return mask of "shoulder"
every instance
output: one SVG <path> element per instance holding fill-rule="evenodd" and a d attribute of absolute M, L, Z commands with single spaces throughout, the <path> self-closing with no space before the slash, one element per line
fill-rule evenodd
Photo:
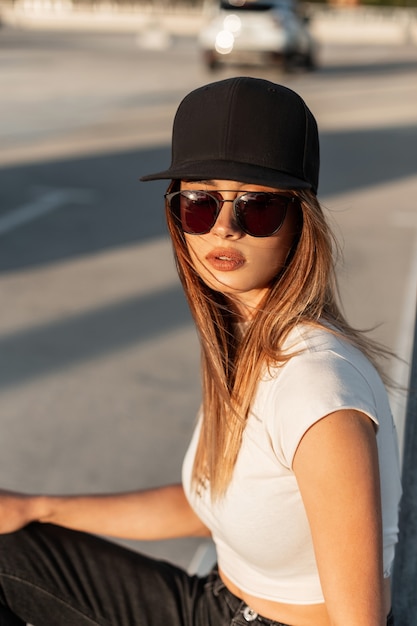
<path fill-rule="evenodd" d="M 296 326 L 286 339 L 283 349 L 288 359 L 283 365 L 272 370 L 272 378 L 276 378 L 276 390 L 295 384 L 296 380 L 301 381 L 309 388 L 314 395 L 326 389 L 341 393 L 350 391 L 353 383 L 357 392 L 357 384 L 373 396 L 383 386 L 378 373 L 373 365 L 369 360 L 360 350 L 341 335 L 326 327 L 315 327 L 304 325 Z"/>
<path fill-rule="evenodd" d="M 262 411 L 267 429 L 274 444 L 290 466 L 297 446 L 307 429 L 324 417 L 336 411 L 346 409 L 354 409 L 366 414 L 378 425 L 381 405 L 385 411 L 388 404 L 384 387 L 374 367 L 360 351 L 346 340 L 325 327 L 319 328 L 299 325 L 295 328 L 287 338 L 284 348 L 288 355 L 293 355 L 282 366 L 270 369 L 260 385 L 258 391 L 261 402 L 258 406 Z"/>

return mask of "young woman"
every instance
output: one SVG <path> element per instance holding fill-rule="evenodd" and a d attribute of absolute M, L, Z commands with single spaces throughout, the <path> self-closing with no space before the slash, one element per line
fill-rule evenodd
<path fill-rule="evenodd" d="M 143 178 L 171 180 L 166 197 L 167 218 L 178 269 L 201 340 L 203 401 L 199 417 L 184 463 L 182 484 L 123 494 L 62 497 L 31 496 L 3 491 L 0 501 L 0 583 L 0 624 L 7 626 L 29 622 L 38 626 L 110 626 L 220 626 L 252 623 L 287 626 L 392 626 L 390 576 L 397 536 L 397 516 L 400 488 L 396 434 L 384 387 L 374 363 L 379 349 L 349 326 L 337 306 L 332 237 L 316 196 L 319 167 L 318 131 L 314 118 L 302 99 L 290 89 L 259 79 L 239 77 L 213 83 L 191 92 L 180 105 L 174 123 L 172 161 L 170 169 Z M 95 537 L 95 533 L 146 540 L 185 536 L 213 536 L 219 563 L 208 576 L 199 579 L 166 562 L 153 560 Z"/>

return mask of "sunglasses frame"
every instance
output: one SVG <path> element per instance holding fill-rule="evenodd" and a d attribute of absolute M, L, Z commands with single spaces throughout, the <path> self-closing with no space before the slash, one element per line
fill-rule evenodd
<path fill-rule="evenodd" d="M 214 226 L 222 209 L 224 203 L 228 202 L 232 203 L 234 217 L 240 229 L 245 233 L 253 237 L 262 238 L 272 236 L 278 232 L 284 224 L 289 205 L 299 203 L 299 199 L 295 196 L 281 192 L 257 191 L 253 191 L 249 190 L 237 196 L 232 200 L 226 200 L 220 195 L 223 193 L 235 193 L 237 190 L 212 190 L 208 191 L 203 189 L 184 189 L 164 194 L 164 197 L 174 217 L 178 222 L 185 233 L 192 235 L 201 235 L 209 233 Z M 270 196 L 278 196 L 288 201 L 281 221 L 277 228 L 269 233 L 261 235 L 255 235 L 246 228 L 242 222 L 237 205 L 237 203 L 248 194 L 264 194 Z M 188 192 L 202 192 L 214 200 L 216 204 L 217 209 L 214 215 L 214 220 L 209 229 L 199 232 L 189 232 L 184 229 L 182 223 L 181 216 L 177 214 L 172 205 L 172 199 L 178 196 L 184 195 Z M 222 198 L 217 198 L 218 194 Z"/>

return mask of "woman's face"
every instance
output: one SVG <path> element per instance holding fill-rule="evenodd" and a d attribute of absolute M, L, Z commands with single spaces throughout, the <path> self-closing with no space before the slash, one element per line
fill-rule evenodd
<path fill-rule="evenodd" d="M 200 235 L 184 234 L 193 264 L 203 281 L 211 288 L 233 298 L 245 318 L 249 319 L 269 288 L 273 279 L 284 266 L 298 232 L 299 224 L 298 207 L 290 204 L 283 224 L 276 234 L 266 237 L 254 237 L 243 232 L 235 220 L 232 202 L 224 202 L 214 225 L 208 233 Z M 279 191 L 278 189 L 261 185 L 249 184 L 227 180 L 181 181 L 181 190 L 195 190 L 220 191 L 224 200 L 231 200 L 248 191 Z"/>

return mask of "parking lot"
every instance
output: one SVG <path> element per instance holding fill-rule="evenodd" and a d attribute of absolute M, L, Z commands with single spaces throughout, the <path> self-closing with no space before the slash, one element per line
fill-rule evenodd
<path fill-rule="evenodd" d="M 169 162 L 169 137 L 173 113 L 182 96 L 197 85 L 237 73 L 229 67 L 212 76 L 201 64 L 193 37 L 174 37 L 166 51 L 142 48 L 132 33 L 23 30 L 8 27 L 0 33 L 0 121 L 0 293 L 2 305 L 0 316 L 0 471 L 3 487 L 29 491 L 58 492 L 109 491 L 145 487 L 179 479 L 183 456 L 199 404 L 198 344 L 174 269 L 162 212 L 163 183 L 138 183 L 139 175 L 164 168 Z M 371 334 L 409 361 L 414 319 L 417 273 L 417 117 L 416 48 L 412 45 L 325 44 L 318 72 L 287 75 L 266 67 L 256 74 L 284 83 L 300 92 L 316 115 L 321 129 L 322 173 L 319 194 L 344 249 L 338 272 L 347 315 L 355 326 L 372 329 Z M 188 564 L 198 542 L 189 540 L 137 547 Z M 393 359 L 388 370 L 401 384 L 407 383 L 407 365 Z M 403 396 L 394 393 L 392 400 L 398 428 L 402 435 Z"/>

